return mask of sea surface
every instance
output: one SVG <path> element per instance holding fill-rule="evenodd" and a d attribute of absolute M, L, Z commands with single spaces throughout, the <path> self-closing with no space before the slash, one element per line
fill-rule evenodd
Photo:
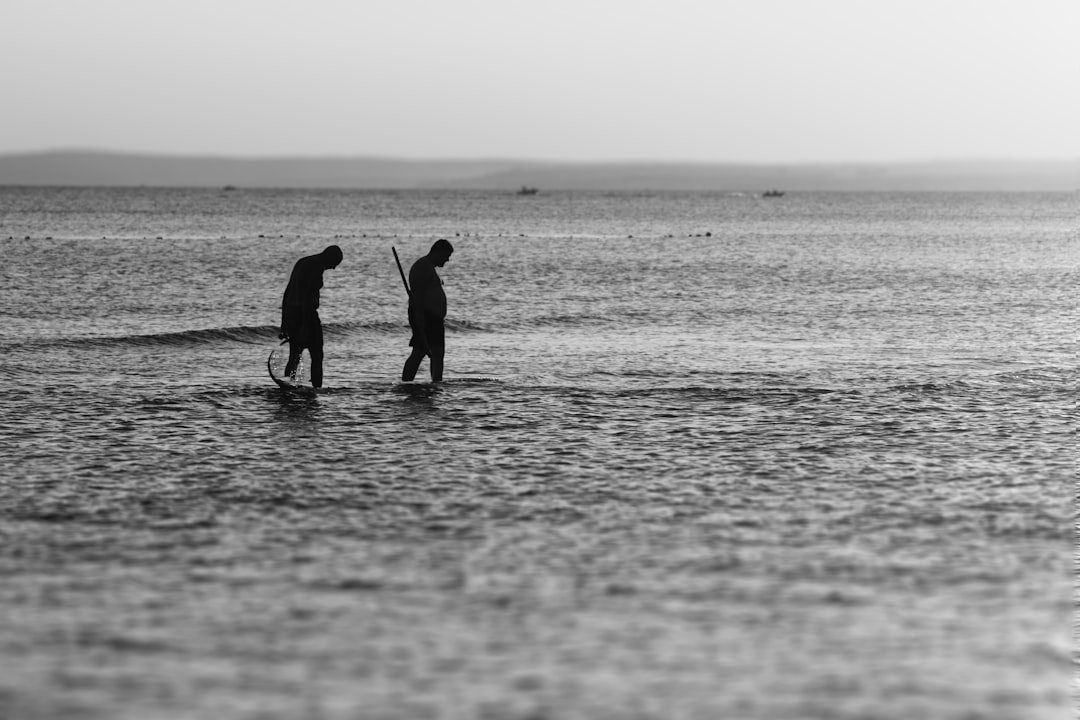
<path fill-rule="evenodd" d="M 427 718 L 510 720 L 1062 720 L 1073 717 L 1073 520 L 1080 243 L 1076 194 L 759 194 L 361 191 L 0 187 L 0 336 L 4 375 L 0 484 L 0 716 L 8 720 L 420 720 Z M 267 375 L 283 290 L 295 260 L 337 243 L 345 262 L 325 275 L 326 393 L 306 397 L 283 393 Z M 406 297 L 391 248 L 409 265 L 441 237 L 456 247 L 442 274 L 449 302 L 445 383 L 400 383 L 407 348 Z"/>

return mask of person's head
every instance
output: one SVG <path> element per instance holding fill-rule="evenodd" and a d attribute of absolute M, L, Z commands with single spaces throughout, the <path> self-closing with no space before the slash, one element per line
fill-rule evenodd
<path fill-rule="evenodd" d="M 453 252 L 453 248 L 450 242 L 445 239 L 438 239 L 432 246 L 429 255 L 434 265 L 441 267 L 449 260 Z"/>
<path fill-rule="evenodd" d="M 335 245 L 330 245 L 321 254 L 325 269 L 331 269 L 335 268 L 339 265 L 343 258 L 343 253 L 339 246 Z"/>

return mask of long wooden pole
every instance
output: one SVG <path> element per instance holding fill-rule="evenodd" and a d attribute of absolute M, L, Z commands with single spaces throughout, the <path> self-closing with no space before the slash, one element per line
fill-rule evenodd
<path fill-rule="evenodd" d="M 404 286 L 406 291 L 407 295 L 411 296 L 411 292 L 402 266 L 399 258 L 395 248 L 392 245 L 392 251 Z"/>

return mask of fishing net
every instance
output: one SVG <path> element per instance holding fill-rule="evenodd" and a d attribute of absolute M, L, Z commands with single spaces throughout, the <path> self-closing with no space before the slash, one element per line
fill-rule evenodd
<path fill-rule="evenodd" d="M 281 383 L 305 387 L 310 387 L 310 357 L 306 350 L 302 351 L 297 367 L 291 375 L 286 376 L 285 371 L 289 356 L 290 349 L 288 340 L 284 340 L 272 350 L 267 361 L 268 370 L 272 378 Z"/>

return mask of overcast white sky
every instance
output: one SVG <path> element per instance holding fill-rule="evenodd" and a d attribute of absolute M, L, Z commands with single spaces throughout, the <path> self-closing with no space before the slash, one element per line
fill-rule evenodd
<path fill-rule="evenodd" d="M 1080 154 L 1080 2 L 1075 0 L 205 0 L 1 0 L 0 5 L 0 153 L 66 148 L 238 155 L 368 155 L 412 157 L 775 162 L 913 160 L 952 158 L 1076 158 Z"/>

